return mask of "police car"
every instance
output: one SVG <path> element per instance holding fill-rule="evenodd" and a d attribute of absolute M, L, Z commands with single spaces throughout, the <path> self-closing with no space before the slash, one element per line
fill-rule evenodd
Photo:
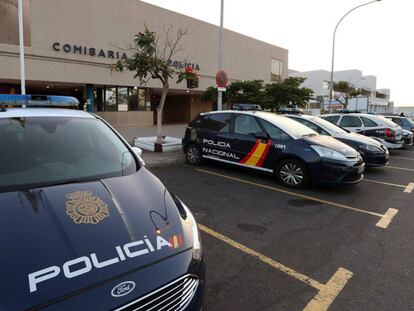
<path fill-rule="evenodd" d="M 67 106 L 78 105 L 75 99 L 47 97 L 38 102 L 30 97 L 14 97 L 2 95 L 0 99 L 0 203 L 1 209 L 0 226 L 1 230 L 0 241 L 2 252 L 0 258 L 1 310 L 151 310 L 201 310 L 204 286 L 204 266 L 200 237 L 195 219 L 186 205 L 145 168 L 138 150 L 130 147 L 122 137 L 103 120 L 92 114 L 77 110 L 49 108 L 30 108 L 32 106 Z M 24 104 L 27 108 L 9 108 Z"/>
<path fill-rule="evenodd" d="M 354 113 L 347 114 L 331 114 L 323 115 L 320 117 L 326 120 L 350 131 L 359 133 L 377 140 L 381 142 L 387 149 L 401 149 L 404 143 L 402 136 L 402 129 L 398 125 L 382 116 L 368 114 Z"/>
<path fill-rule="evenodd" d="M 347 131 L 321 118 L 307 115 L 289 115 L 288 117 L 296 121 L 305 125 L 319 133 L 319 134 L 331 136 L 340 141 L 356 149 L 361 155 L 364 161 L 367 166 L 382 166 L 388 164 L 389 154 L 389 150 L 378 141 L 369 137 L 355 133 Z"/>
<path fill-rule="evenodd" d="M 305 186 L 310 181 L 315 184 L 326 183 L 356 183 L 362 180 L 365 165 L 359 153 L 345 144 L 331 137 L 320 135 L 309 128 L 297 122 L 286 117 L 267 112 L 229 111 L 221 111 L 201 114 L 188 125 L 182 142 L 187 162 L 196 165 L 207 159 L 275 174 L 281 183 L 287 186 L 297 188 Z"/>

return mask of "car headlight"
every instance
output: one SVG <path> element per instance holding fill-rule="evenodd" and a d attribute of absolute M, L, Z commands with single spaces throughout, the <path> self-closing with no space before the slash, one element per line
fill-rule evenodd
<path fill-rule="evenodd" d="M 378 152 L 382 152 L 384 151 L 380 148 L 374 145 L 364 144 L 366 145 L 361 145 L 358 147 L 364 151 Z"/>
<path fill-rule="evenodd" d="M 185 221 L 191 225 L 191 228 L 193 240 L 193 258 L 197 260 L 200 260 L 202 256 L 202 248 L 200 235 L 196 220 L 195 219 L 192 213 L 189 209 L 177 196 L 173 195 L 172 195 L 175 202 L 179 210 L 181 215 L 185 220 Z"/>
<path fill-rule="evenodd" d="M 322 158 L 335 160 L 346 161 L 348 160 L 346 156 L 343 154 L 339 152 L 329 148 L 318 145 L 311 145 L 311 146 L 319 155 Z"/>

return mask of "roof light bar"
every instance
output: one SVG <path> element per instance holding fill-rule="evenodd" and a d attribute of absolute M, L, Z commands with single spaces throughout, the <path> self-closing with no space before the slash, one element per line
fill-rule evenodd
<path fill-rule="evenodd" d="M 0 94 L 0 106 L 2 105 L 20 107 L 24 105 L 31 107 L 75 107 L 79 105 L 79 101 L 75 97 L 65 96 L 60 96 L 38 95 L 24 95 L 4 94 Z"/>

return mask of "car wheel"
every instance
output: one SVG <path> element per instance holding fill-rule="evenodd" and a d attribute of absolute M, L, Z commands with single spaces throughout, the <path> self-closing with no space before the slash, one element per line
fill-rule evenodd
<path fill-rule="evenodd" d="M 185 154 L 186 159 L 187 163 L 191 164 L 192 165 L 200 165 L 202 162 L 202 154 L 200 149 L 197 145 L 193 144 L 191 144 L 187 146 Z"/>
<path fill-rule="evenodd" d="M 307 169 L 305 165 L 298 161 L 294 159 L 287 159 L 281 161 L 277 166 L 276 173 L 278 180 L 284 185 L 293 188 L 300 188 L 304 187 L 308 184 L 309 180 L 309 174 Z"/>

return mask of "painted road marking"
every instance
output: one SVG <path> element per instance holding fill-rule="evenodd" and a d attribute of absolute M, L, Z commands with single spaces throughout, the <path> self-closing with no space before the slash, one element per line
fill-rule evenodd
<path fill-rule="evenodd" d="M 414 183 L 409 183 L 406 187 L 404 191 L 406 193 L 412 193 L 414 189 Z"/>
<path fill-rule="evenodd" d="M 345 286 L 351 277 L 352 277 L 353 273 L 343 268 L 339 268 L 331 279 L 325 284 L 323 289 L 321 289 L 317 295 L 311 300 L 303 310 L 306 311 L 312 311 L 327 310 L 334 300 L 342 290 Z"/>
<path fill-rule="evenodd" d="M 275 269 L 285 273 L 294 278 L 318 290 L 319 291 L 303 310 L 306 311 L 323 311 L 327 310 L 334 300 L 339 294 L 353 275 L 352 272 L 343 268 L 339 268 L 326 284 L 321 283 L 274 260 L 227 237 L 203 225 L 198 224 L 200 230 L 241 251 L 258 259 L 264 263 L 269 265 Z"/>
<path fill-rule="evenodd" d="M 392 156 L 392 159 L 400 159 L 405 160 L 414 161 L 414 158 L 408 158 L 404 157 Z"/>
<path fill-rule="evenodd" d="M 414 183 L 410 183 L 407 185 L 403 185 L 391 183 L 374 180 L 364 178 L 363 181 L 380 184 L 397 187 L 404 188 L 404 193 L 412 193 L 412 192 L 414 189 Z"/>
<path fill-rule="evenodd" d="M 394 216 L 398 213 L 398 209 L 389 208 L 385 214 L 382 214 L 352 207 L 347 205 L 341 204 L 318 198 L 289 191 L 284 189 L 274 187 L 263 184 L 257 183 L 242 179 L 202 169 L 196 169 L 196 171 L 228 179 L 251 185 L 270 190 L 291 195 L 312 201 L 336 207 L 374 216 L 379 217 L 380 221 L 377 222 L 376 226 L 386 229 L 389 224 L 392 220 Z M 387 222 L 382 220 L 387 219 Z"/>
<path fill-rule="evenodd" d="M 401 170 L 410 171 L 414 171 L 414 169 L 406 168 L 399 167 L 389 166 L 384 166 L 384 168 L 392 169 Z"/>

